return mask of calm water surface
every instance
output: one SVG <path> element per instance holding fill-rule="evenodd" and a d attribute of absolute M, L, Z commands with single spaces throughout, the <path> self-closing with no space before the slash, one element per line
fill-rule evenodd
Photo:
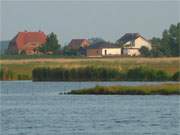
<path fill-rule="evenodd" d="M 103 95 L 99 96 L 93 95 L 59 95 L 58 93 L 60 92 L 87 87 L 92 87 L 98 84 L 101 85 L 114 85 L 118 84 L 127 85 L 136 85 L 143 84 L 140 82 L 82 82 L 81 83 L 75 82 L 42 82 L 20 81 L 3 81 L 1 82 L 0 110 L 1 114 L 0 121 L 1 128 L 0 129 L 0 134 L 5 135 L 179 135 L 180 131 L 180 96 L 131 96 L 109 95 Z"/>

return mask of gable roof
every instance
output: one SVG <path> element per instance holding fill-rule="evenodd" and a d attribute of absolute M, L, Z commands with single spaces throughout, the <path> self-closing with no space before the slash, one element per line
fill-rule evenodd
<path fill-rule="evenodd" d="M 148 42 L 150 42 L 138 33 L 126 33 L 126 34 L 122 36 L 118 41 L 117 39 L 117 43 L 121 44 L 121 45 L 126 43 L 127 42 L 134 42 L 137 38 L 141 37 L 142 38 Z"/>
<path fill-rule="evenodd" d="M 80 47 L 83 42 L 85 41 L 89 42 L 88 41 L 87 39 L 72 39 L 68 46 L 73 47 Z"/>
<path fill-rule="evenodd" d="M 40 44 L 44 44 L 46 41 L 47 36 L 43 33 L 45 32 L 19 32 L 13 39 L 11 42 L 15 42 L 17 46 L 17 48 L 22 48 L 25 44 L 33 42 L 38 42 Z"/>
<path fill-rule="evenodd" d="M 87 49 L 95 49 L 108 48 L 118 48 L 120 47 L 116 44 L 111 43 L 107 42 L 101 42 L 94 44 L 90 45 Z"/>

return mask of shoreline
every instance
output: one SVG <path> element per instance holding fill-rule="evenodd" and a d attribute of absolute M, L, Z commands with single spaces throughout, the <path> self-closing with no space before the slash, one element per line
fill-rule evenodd
<path fill-rule="evenodd" d="M 123 85 L 115 86 L 96 86 L 92 88 L 82 89 L 76 90 L 72 90 L 69 92 L 63 94 L 81 95 L 180 95 L 180 83 L 164 83 L 162 84 L 145 85 L 133 86 L 121 86 Z"/>

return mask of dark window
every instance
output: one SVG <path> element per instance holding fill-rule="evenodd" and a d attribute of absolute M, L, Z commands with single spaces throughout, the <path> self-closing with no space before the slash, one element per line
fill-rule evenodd
<path fill-rule="evenodd" d="M 105 50 L 105 55 L 107 55 L 107 50 Z"/>

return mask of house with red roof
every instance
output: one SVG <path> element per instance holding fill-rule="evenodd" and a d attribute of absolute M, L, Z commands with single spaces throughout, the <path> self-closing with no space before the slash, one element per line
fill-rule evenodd
<path fill-rule="evenodd" d="M 40 31 L 38 32 L 28 32 L 24 31 L 26 32 L 19 32 L 10 42 L 8 47 L 7 52 L 11 54 L 21 54 L 23 53 L 28 55 L 37 54 L 40 52 L 36 49 L 46 43 L 46 39 L 47 37 L 45 33 Z"/>

